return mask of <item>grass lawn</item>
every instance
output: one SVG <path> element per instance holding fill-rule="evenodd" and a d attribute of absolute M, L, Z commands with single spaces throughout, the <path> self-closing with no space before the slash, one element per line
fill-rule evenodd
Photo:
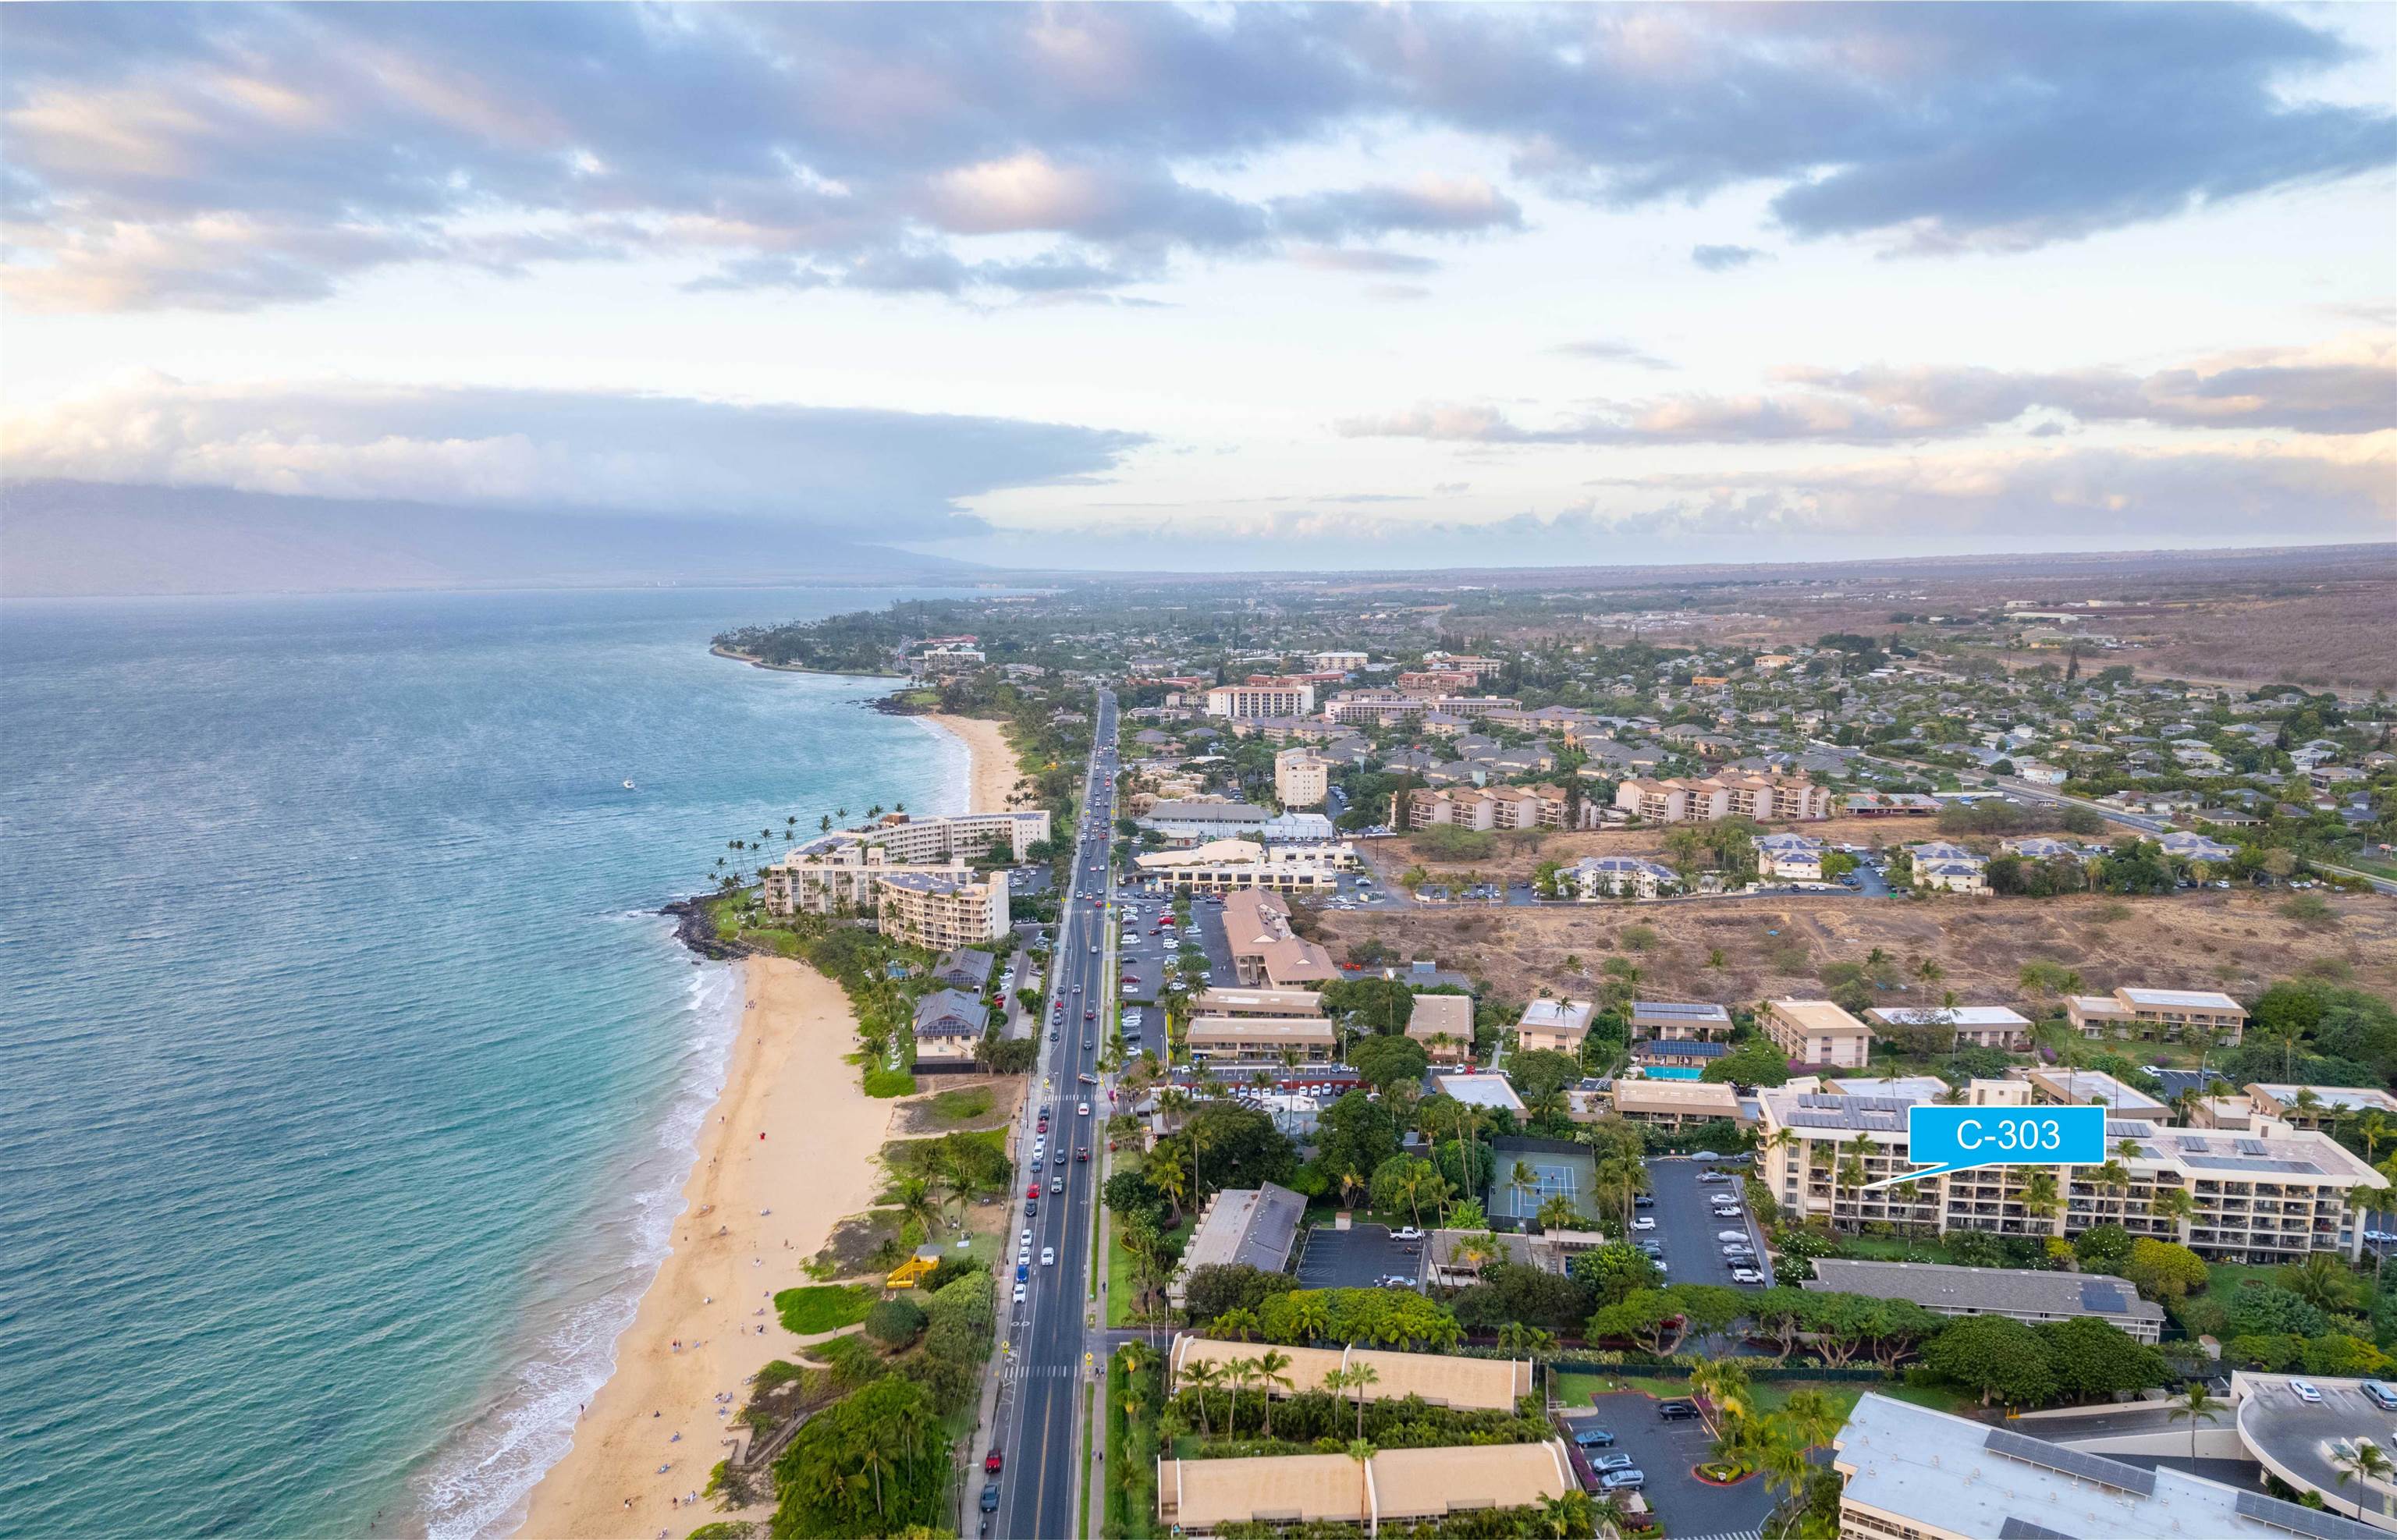
<path fill-rule="evenodd" d="M 783 1326 L 794 1333 L 808 1335 L 837 1330 L 861 1321 L 879 1297 L 879 1291 L 869 1285 L 819 1285 L 787 1289 L 774 1295 L 774 1305 Z"/>
<path fill-rule="evenodd" d="M 1138 1324 L 1133 1313 L 1137 1291 L 1134 1259 L 1121 1244 L 1118 1230 L 1110 1224 L 1106 1257 L 1106 1325 L 1111 1328 L 1132 1327 Z M 1195 1220 L 1186 1215 L 1181 1225 L 1168 1234 L 1172 1237 L 1185 1239 L 1195 1225 Z"/>
<path fill-rule="evenodd" d="M 927 1104 L 933 1118 L 945 1122 L 968 1122 L 987 1114 L 993 1105 L 993 1093 L 988 1086 L 942 1091 Z"/>
<path fill-rule="evenodd" d="M 1839 1243 L 1843 1253 L 1861 1259 L 1947 1263 L 1951 1261 L 1942 1241 L 1931 1237 L 1915 1239 L 1899 1237 L 1841 1237 Z"/>

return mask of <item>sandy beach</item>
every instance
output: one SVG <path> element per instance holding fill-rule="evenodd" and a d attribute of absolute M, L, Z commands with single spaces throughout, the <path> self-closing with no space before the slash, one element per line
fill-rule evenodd
<path fill-rule="evenodd" d="M 672 1249 L 617 1346 L 613 1374 L 581 1417 L 570 1451 L 538 1484 L 519 1534 L 536 1540 L 649 1540 L 663 1532 L 676 1539 L 720 1517 L 707 1502 L 678 1507 L 672 1502 L 704 1487 L 751 1374 L 773 1358 L 790 1356 L 795 1342 L 770 1314 L 773 1292 L 810 1282 L 800 1268 L 841 1217 L 867 1207 L 882 1182 L 874 1156 L 887 1135 L 893 1105 L 864 1096 L 855 1068 L 843 1061 L 856 1047 L 853 1016 L 837 984 L 795 960 L 745 958 L 747 1007 L 719 1098 L 703 1130 Z"/>
<path fill-rule="evenodd" d="M 925 718 L 967 742 L 971 757 L 971 810 L 976 812 L 1009 811 L 1011 797 L 1022 775 L 1014 750 L 1003 734 L 1000 724 L 992 720 L 929 713 Z"/>

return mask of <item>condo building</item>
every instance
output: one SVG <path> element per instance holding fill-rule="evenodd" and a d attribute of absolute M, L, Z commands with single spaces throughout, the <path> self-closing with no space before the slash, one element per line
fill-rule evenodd
<path fill-rule="evenodd" d="M 1863 1068 L 1868 1061 L 1871 1030 L 1833 1001 L 1783 998 L 1769 1001 L 1760 1022 L 1769 1040 L 1794 1063 L 1839 1068 Z"/>
<path fill-rule="evenodd" d="M 1759 821 L 1822 820 L 1830 816 L 1832 797 L 1828 790 L 1801 776 L 1773 776 L 1729 771 L 1704 778 L 1635 779 L 1622 782 L 1617 788 L 1614 806 L 1646 822 L 1661 824 L 1707 822 L 1736 815 Z"/>
<path fill-rule="evenodd" d="M 1217 839 L 1190 849 L 1157 851 L 1133 858 L 1142 878 L 1177 891 L 1225 892 L 1252 888 L 1282 892 L 1315 892 L 1335 891 L 1341 872 L 1356 869 L 1359 862 L 1354 847 L 1347 843 L 1306 845 L 1264 845 L 1244 839 Z"/>
<path fill-rule="evenodd" d="M 883 935 L 938 950 L 1004 940 L 1010 929 L 1009 883 L 1003 872 L 978 878 L 970 874 L 904 870 L 884 872 L 877 880 L 877 927 Z"/>
<path fill-rule="evenodd" d="M 2217 1046 L 2233 1046 L 2241 1040 L 2247 1012 L 2229 995 L 2215 991 L 2123 987 L 2108 996 L 2068 996 L 2065 1002 L 2068 1021 L 2086 1038 L 2096 1038 L 2117 1032 L 2138 1037 L 2175 1039 L 2191 1028 L 2214 1031 Z"/>
<path fill-rule="evenodd" d="M 1012 862 L 1025 859 L 1032 846 L 1050 837 L 1050 815 L 1045 810 L 916 820 L 899 813 L 864 829 L 834 831 L 796 847 L 766 869 L 762 896 L 769 912 L 779 916 L 847 912 L 877 915 L 883 932 L 940 949 L 976 945 L 1005 937 L 1008 928 L 1008 880 L 1003 873 L 977 878 L 969 860 L 1003 851 Z"/>
<path fill-rule="evenodd" d="M 1324 709 L 1326 717 L 1340 724 L 1381 724 L 1446 713 L 1461 718 L 1476 717 L 1494 709 L 1520 706 L 1520 698 L 1495 696 L 1412 696 L 1394 690 L 1359 690 L 1333 695 Z"/>
<path fill-rule="evenodd" d="M 1210 716 L 1234 719 L 1306 716 L 1315 710 L 1315 687 L 1309 682 L 1268 682 L 1219 686 L 1206 690 L 1205 712 Z"/>
<path fill-rule="evenodd" d="M 1578 1056 L 1591 1025 L 1595 1010 L 1593 1002 L 1540 998 L 1529 1003 L 1517 1025 L 1518 1045 L 1520 1051 L 1547 1051 Z"/>
<path fill-rule="evenodd" d="M 1629 1012 L 1628 1028 L 1632 1041 L 1653 1038 L 1667 1040 L 1710 1040 L 1728 1038 L 1734 1024 L 1728 1010 L 1720 1004 L 1697 1002 L 1672 1002 L 1634 1000 Z"/>
<path fill-rule="evenodd" d="M 1283 1061 L 1292 1063 L 1324 1064 L 1332 1062 L 1335 1049 L 1334 1028 L 1329 1020 L 1319 1016 L 1310 1019 L 1227 1016 L 1194 1016 L 1185 1030 L 1185 1043 L 1192 1061 Z"/>
<path fill-rule="evenodd" d="M 2069 1237 L 2098 1224 L 2119 1224 L 2133 1235 L 2177 1241 L 2214 1260 L 2261 1265 L 2296 1260 L 2315 1250 L 2359 1255 L 2363 1232 L 2346 1205 L 2350 1189 L 2386 1189 L 2388 1179 L 2325 1134 L 2259 1118 L 2245 1135 L 2170 1128 L 2146 1118 L 2108 1116 L 2106 1137 L 2110 1160 L 2122 1173 L 2119 1184 L 2100 1166 L 1990 1166 L 1875 1188 L 1870 1184 L 1909 1175 L 1908 1108 L 1929 1099 L 1901 1082 L 1884 1082 L 1901 1094 L 1841 1094 L 1806 1078 L 1758 1093 L 1760 1175 L 1786 1210 L 1848 1227 L 1879 1223 L 1938 1233 L 1969 1228 L 2010 1235 Z M 1975 1080 L 1963 1094 L 1968 1105 L 2029 1105 L 2035 1098 L 2028 1079 Z"/>
<path fill-rule="evenodd" d="M 1310 748 L 1301 747 L 1282 750 L 1274 757 L 1275 797 L 1284 808 L 1320 806 L 1328 794 L 1331 763 Z"/>
<path fill-rule="evenodd" d="M 2003 1006 L 1874 1008 L 1865 1013 L 1870 1021 L 1881 1027 L 1931 1028 L 1949 1037 L 1949 1046 L 1988 1048 L 2010 1052 L 2026 1051 L 2030 1045 L 2031 1022 L 2017 1012 Z"/>
<path fill-rule="evenodd" d="M 1283 900 L 1252 888 L 1229 892 L 1223 905 L 1224 928 L 1238 984 L 1252 987 L 1262 985 L 1275 989 L 1318 986 L 1341 977 L 1341 971 L 1326 948 L 1296 935 L 1290 926 L 1290 908 Z"/>
<path fill-rule="evenodd" d="M 1479 831 L 1493 830 L 1596 828 L 1600 811 L 1595 804 L 1582 801 L 1576 811 L 1564 787 L 1543 783 L 1517 786 L 1417 788 L 1406 794 L 1403 809 L 1394 809 L 1392 822 L 1413 831 L 1445 824 Z"/>

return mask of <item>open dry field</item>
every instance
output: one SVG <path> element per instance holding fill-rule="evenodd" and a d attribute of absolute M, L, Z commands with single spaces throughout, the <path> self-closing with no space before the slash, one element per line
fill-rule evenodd
<path fill-rule="evenodd" d="M 1721 899 L 1552 908 L 1435 910 L 1393 914 L 1329 911 L 1319 916 L 1324 940 L 1341 957 L 1347 943 L 1377 938 L 1407 957 L 1428 957 L 1487 980 L 1503 998 L 1520 999 L 1589 988 L 1605 958 L 1620 956 L 1639 967 L 1642 996 L 1735 1002 L 1820 991 L 1814 970 L 1830 961 L 1862 961 L 1877 946 L 1896 960 L 1914 990 L 1890 993 L 1895 1003 L 1915 1003 L 1925 989 L 1954 990 L 1966 1004 L 2025 1004 L 2016 975 L 2023 963 L 2039 957 L 2074 968 L 2093 992 L 2124 985 L 2216 987 L 2242 994 L 2294 973 L 2314 958 L 2336 959 L 2359 986 L 2397 994 L 2397 906 L 2379 897 L 2333 897 L 2337 924 L 2311 930 L 2281 917 L 2273 894 L 2210 891 L 2151 899 L 1981 899 L 1952 895 L 1928 901 Z M 1938 962 L 1946 977 L 1930 987 L 1912 978 L 1912 967 L 1922 958 Z M 1634 926 L 1654 931 L 1654 943 L 1635 951 Z"/>
<path fill-rule="evenodd" d="M 1511 880 L 1528 877 L 1539 864 L 1549 860 L 1568 864 L 1586 856 L 1620 855 L 1663 860 L 1668 850 L 1669 827 L 1659 825 L 1632 829 L 1572 833 L 1497 833 L 1493 855 L 1475 862 L 1438 862 L 1422 857 L 1412 837 L 1359 841 L 1359 852 L 1381 881 L 1391 882 L 1412 865 L 1420 864 L 1437 880 L 1471 872 Z M 1941 837 L 1935 819 L 1925 818 L 1841 819 L 1770 825 L 1772 832 L 1795 831 L 1832 845 L 1851 844 L 1871 848 Z M 1995 847 L 1994 840 L 1961 840 L 1967 845 Z"/>

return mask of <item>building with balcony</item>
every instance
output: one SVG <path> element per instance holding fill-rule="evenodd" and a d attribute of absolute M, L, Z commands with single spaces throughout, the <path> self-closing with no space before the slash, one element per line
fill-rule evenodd
<path fill-rule="evenodd" d="M 877 878 L 876 899 L 877 927 L 882 934 L 930 948 L 944 950 L 1005 940 L 1010 931 L 1009 879 L 1003 872 L 979 877 L 968 874 L 910 870 L 886 872 Z"/>
<path fill-rule="evenodd" d="M 910 871 L 946 877 L 970 877 L 972 863 L 998 855 L 1016 864 L 1025 860 L 1033 845 L 1050 838 L 1051 816 L 1046 810 L 917 819 L 896 813 L 864 828 L 832 831 L 795 847 L 767 868 L 762 884 L 762 900 L 770 914 L 873 912 L 882 877 Z M 971 942 L 996 938 L 976 935 Z"/>
<path fill-rule="evenodd" d="M 1422 1045 L 1433 1064 L 1460 1064 L 1471 1055 L 1474 1039 L 1474 1001 L 1469 996 L 1420 994 L 1415 997 L 1404 1035 Z"/>
<path fill-rule="evenodd" d="M 1548 1051 L 1577 1056 L 1589 1030 L 1595 1011 L 1593 1002 L 1540 998 L 1530 1002 L 1516 1026 L 1520 1051 Z"/>
<path fill-rule="evenodd" d="M 1693 1039 L 1710 1040 L 1727 1038 L 1735 1025 L 1728 1009 L 1719 1004 L 1697 1002 L 1639 1001 L 1632 1003 L 1628 1020 L 1629 1038 L 1635 1042 L 1649 1038 L 1667 1040 Z"/>
<path fill-rule="evenodd" d="M 1319 944 L 1297 936 L 1290 925 L 1290 908 L 1285 901 L 1254 888 L 1232 891 L 1224 898 L 1222 919 L 1237 981 L 1242 986 L 1275 988 L 1316 987 L 1343 976 L 1329 952 Z"/>
<path fill-rule="evenodd" d="M 1359 860 L 1349 843 L 1312 845 L 1269 845 L 1228 837 L 1185 849 L 1158 851 L 1134 857 L 1134 866 L 1144 879 L 1175 891 L 1222 893 L 1251 887 L 1279 892 L 1329 892 L 1336 890 L 1340 873 L 1357 868 Z"/>
<path fill-rule="evenodd" d="M 1871 1030 L 1833 1001 L 1785 998 L 1769 1001 L 1759 1023 L 1770 1041 L 1795 1064 L 1841 1068 L 1861 1068 L 1868 1062 Z"/>
<path fill-rule="evenodd" d="M 1737 1094 L 1732 1085 L 1694 1080 L 1617 1078 L 1612 1088 L 1613 1109 L 1619 1117 L 1677 1130 L 1686 1124 L 1719 1120 L 1742 1121 Z"/>
<path fill-rule="evenodd" d="M 1386 1521 L 1397 1530 L 1466 1514 L 1539 1506 L 1579 1488 L 1562 1440 L 1536 1443 L 1453 1446 L 1382 1450 L 1361 1462 L 1342 1453 L 1158 1461 L 1158 1520 L 1160 1530 L 1196 1540 L 1234 1525 L 1264 1524 L 1280 1527 L 1342 1523 L 1370 1537 Z"/>
<path fill-rule="evenodd" d="M 1631 856 L 1614 855 L 1586 857 L 1560 870 L 1560 878 L 1572 886 L 1579 901 L 1594 902 L 1608 898 L 1652 899 L 1679 891 L 1683 884 L 1679 873 L 1655 862 Z"/>
<path fill-rule="evenodd" d="M 1319 806 L 1327 799 L 1332 764 L 1308 747 L 1292 747 L 1277 752 L 1274 761 L 1275 796 L 1284 809 Z"/>
<path fill-rule="evenodd" d="M 2031 1023 L 2016 1011 L 2002 1006 L 1873 1008 L 1865 1014 L 1876 1026 L 1933 1030 L 1944 1035 L 1950 1048 L 1981 1047 L 2010 1052 L 2026 1051 L 2031 1045 Z"/>
<path fill-rule="evenodd" d="M 2119 1224 L 2133 1235 L 2181 1242 L 2210 1259 L 2259 1265 L 2297 1260 L 2316 1250 L 2360 1255 L 2363 1234 L 2345 1203 L 2350 1189 L 2386 1189 L 2387 1178 L 2323 1133 L 2258 1118 L 2247 1136 L 2171 1128 L 2142 1118 L 2108 1117 L 2106 1139 L 2119 1183 L 2101 1166 L 1985 1166 L 1877 1188 L 1870 1184 L 1909 1176 L 1908 1108 L 1930 1098 L 1920 1095 L 1831 1094 L 1811 1077 L 1759 1092 L 1759 1174 L 1786 1210 L 1847 1228 L 1880 1223 L 1933 1234 L 1965 1229 L 2036 1237 L 2072 1236 L 2099 1224 Z M 1968 1105 L 2032 1105 L 2034 1089 L 2027 1079 L 1975 1080 L 1964 1091 Z"/>
<path fill-rule="evenodd" d="M 2065 1000 L 2068 1022 L 2086 1038 L 2096 1038 L 2115 1034 L 2174 1040 L 2193 1028 L 2213 1031 L 2216 1046 L 2233 1046 L 2241 1040 L 2247 1013 L 2230 996 L 2216 991 L 2122 987 L 2106 996 L 2068 996 Z"/>
<path fill-rule="evenodd" d="M 1185 1028 L 1185 1044 L 1193 1062 L 1224 1062 L 1279 1061 L 1302 1064 L 1329 1064 L 1335 1057 L 1336 1040 L 1332 1024 L 1327 1019 L 1201 1016 L 1193 1016 Z"/>
<path fill-rule="evenodd" d="M 1252 683 L 1212 687 L 1205 692 L 1205 710 L 1208 716 L 1238 719 L 1306 716 L 1315 711 L 1315 687 L 1310 683 L 1293 681 Z"/>

